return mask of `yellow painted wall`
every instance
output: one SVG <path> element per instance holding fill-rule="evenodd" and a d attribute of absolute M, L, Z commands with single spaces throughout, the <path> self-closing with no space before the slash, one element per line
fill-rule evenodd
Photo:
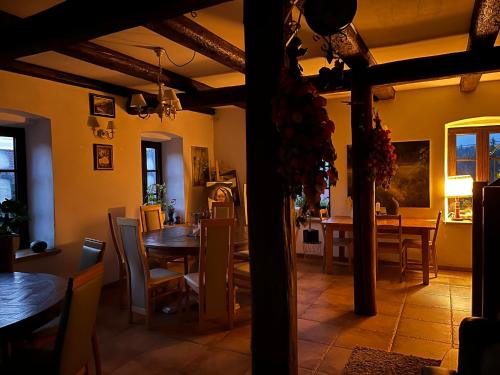
<path fill-rule="evenodd" d="M 498 96 L 500 92 L 500 82 L 482 82 L 475 93 L 462 94 L 457 86 L 401 91 L 397 92 L 396 99 L 391 101 L 382 101 L 375 104 L 385 125 L 390 127 L 394 141 L 417 140 L 430 140 L 431 148 L 430 182 L 431 186 L 431 207 L 418 209 L 401 208 L 403 215 L 428 218 L 436 217 L 437 213 L 444 205 L 444 170 L 445 154 L 444 147 L 446 123 L 467 118 L 500 115 Z M 332 191 L 334 215 L 349 215 L 346 204 L 347 192 L 346 169 L 346 145 L 351 143 L 350 116 L 350 107 L 341 101 L 348 99 L 328 99 L 328 111 L 336 126 L 334 141 L 338 155 L 337 166 L 339 170 L 340 181 Z M 245 151 L 240 144 L 245 132 L 244 117 L 241 110 L 236 109 L 218 112 L 215 121 L 215 151 L 216 157 L 235 164 L 238 159 L 245 160 Z M 471 267 L 471 224 L 446 223 L 441 226 L 438 241 L 439 264 L 467 268 Z"/>
<path fill-rule="evenodd" d="M 246 182 L 246 129 L 245 110 L 235 107 L 217 109 L 214 119 L 214 148 L 215 158 L 221 162 L 224 167 L 236 169 L 239 185 L 240 199 L 241 205 L 238 211 L 239 218 L 242 220 L 244 215 L 243 208 L 243 186 Z"/>
<path fill-rule="evenodd" d="M 424 140 L 429 139 L 431 144 L 430 163 L 431 208 L 401 208 L 401 214 L 414 217 L 436 217 L 437 213 L 444 205 L 445 123 L 467 118 L 500 115 L 498 97 L 500 90 L 500 82 L 483 82 L 474 93 L 462 94 L 457 86 L 453 86 L 397 92 L 395 100 L 375 103 L 374 107 L 379 111 L 382 121 L 392 132 L 392 141 Z M 328 101 L 328 111 L 336 126 L 334 142 L 338 155 L 337 167 L 339 171 L 340 181 L 333 191 L 333 210 L 336 215 L 348 214 L 346 203 L 347 190 L 346 171 L 346 144 L 351 144 L 350 127 L 350 107 L 337 99 Z M 439 264 L 458 267 L 471 267 L 471 224 L 446 223 L 441 226 L 438 238 L 438 248 Z"/>
<path fill-rule="evenodd" d="M 107 222 L 107 211 L 108 207 L 127 206 L 127 216 L 138 217 L 138 207 L 142 203 L 141 162 L 140 140 L 142 132 L 165 132 L 183 137 L 186 199 L 185 213 L 198 207 L 190 207 L 191 197 L 197 193 L 191 186 L 191 145 L 208 147 L 211 161 L 213 157 L 213 121 L 211 116 L 185 111 L 178 113 L 176 121 L 164 120 L 161 124 L 156 115 L 144 121 L 124 111 L 125 99 L 116 96 L 116 136 L 111 142 L 95 138 L 87 124 L 89 113 L 89 90 L 1 71 L 0 76 L 0 109 L 19 110 L 47 118 L 51 120 L 54 184 L 55 214 L 55 244 L 63 251 L 59 255 L 19 266 L 20 270 L 42 271 L 65 275 L 72 274 L 78 263 L 82 241 L 85 236 L 106 240 L 109 244 L 105 258 L 107 282 L 115 280 L 117 275 L 117 265 Z M 93 143 L 108 143 L 114 146 L 114 171 L 93 171 Z M 98 120 L 105 125 L 108 119 L 102 117 Z"/>

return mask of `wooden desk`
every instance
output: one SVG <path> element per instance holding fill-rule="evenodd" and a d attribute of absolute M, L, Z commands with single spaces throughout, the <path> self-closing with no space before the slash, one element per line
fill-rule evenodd
<path fill-rule="evenodd" d="M 4 340 L 31 332 L 49 321 L 58 315 L 66 291 L 67 281 L 63 278 L 48 274 L 38 273 L 34 273 L 12 272 L 13 273 L 0 273 L 0 337 Z"/>
<path fill-rule="evenodd" d="M 419 235 L 423 244 L 422 249 L 423 279 L 423 285 L 429 285 L 429 245 L 430 231 L 434 230 L 436 225 L 436 219 L 426 219 L 402 217 L 402 225 L 403 233 L 406 234 Z M 352 232 L 353 222 L 351 217 L 341 216 L 338 216 L 321 221 L 325 228 L 325 273 L 333 273 L 333 232 L 338 230 L 341 237 L 346 232 Z M 384 224 L 384 221 L 379 221 L 380 224 Z"/>

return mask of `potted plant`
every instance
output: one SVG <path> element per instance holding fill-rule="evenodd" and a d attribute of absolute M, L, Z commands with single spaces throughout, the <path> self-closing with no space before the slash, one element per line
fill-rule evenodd
<path fill-rule="evenodd" d="M 0 272 L 12 272 L 13 263 L 15 251 L 19 249 L 20 243 L 20 237 L 18 233 L 21 225 L 28 220 L 27 211 L 26 207 L 21 201 L 6 199 L 0 204 Z"/>
<path fill-rule="evenodd" d="M 170 199 L 167 205 L 168 220 L 168 224 L 171 225 L 175 224 L 174 223 L 175 205 L 176 201 L 175 199 Z"/>

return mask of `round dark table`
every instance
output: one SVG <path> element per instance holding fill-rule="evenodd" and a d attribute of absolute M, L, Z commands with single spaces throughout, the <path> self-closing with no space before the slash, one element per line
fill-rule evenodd
<path fill-rule="evenodd" d="M 53 275 L 40 273 L 32 273 L 15 272 L 11 273 L 0 273 L 0 335 L 1 339 L 7 341 L 12 338 L 29 333 L 46 323 L 58 315 L 64 298 L 67 286 L 67 280 L 63 278 Z"/>

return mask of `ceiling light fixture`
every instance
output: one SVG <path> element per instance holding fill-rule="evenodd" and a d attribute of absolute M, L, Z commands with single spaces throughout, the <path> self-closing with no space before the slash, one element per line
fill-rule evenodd
<path fill-rule="evenodd" d="M 156 113 L 162 122 L 164 116 L 174 120 L 177 112 L 182 110 L 181 103 L 174 90 L 166 87 L 161 81 L 162 69 L 161 60 L 162 54 L 167 52 L 161 47 L 152 48 L 158 57 L 158 74 L 157 78 L 158 92 L 157 96 L 158 104 L 155 109 L 148 107 L 147 103 L 142 94 L 133 94 L 131 98 L 130 107 L 137 109 L 137 114 L 140 118 L 145 119 L 149 118 L 151 114 Z"/>

